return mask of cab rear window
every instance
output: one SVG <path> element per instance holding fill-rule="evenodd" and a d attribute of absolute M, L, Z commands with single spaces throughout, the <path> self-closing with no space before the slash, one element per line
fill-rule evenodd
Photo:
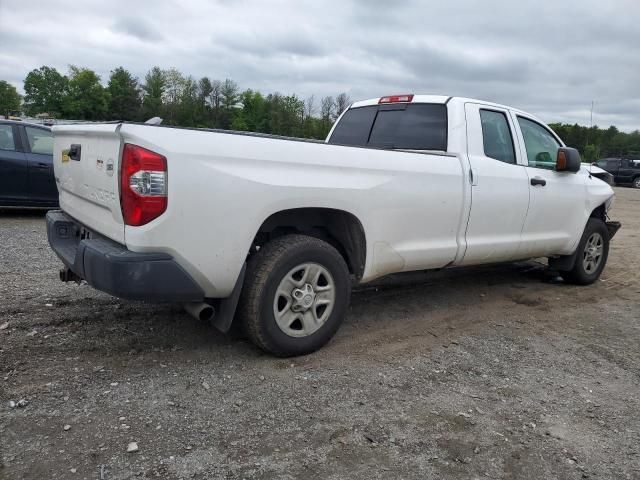
<path fill-rule="evenodd" d="M 361 107 L 348 110 L 338 124 L 328 142 L 334 144 L 391 149 L 432 150 L 447 151 L 447 112 L 446 105 L 440 104 L 387 104 Z"/>

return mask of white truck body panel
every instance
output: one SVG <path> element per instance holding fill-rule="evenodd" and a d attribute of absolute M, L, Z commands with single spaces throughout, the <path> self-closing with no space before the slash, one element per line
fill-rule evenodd
<path fill-rule="evenodd" d="M 377 150 L 172 128 L 152 128 L 141 125 L 124 124 L 120 131 L 123 140 L 154 150 L 167 158 L 169 177 L 168 210 L 163 216 L 145 226 L 125 228 L 126 246 L 133 251 L 161 251 L 169 253 L 181 261 L 181 265 L 204 284 L 208 296 L 223 296 L 231 291 L 257 230 L 269 216 L 283 210 L 310 207 L 343 210 L 359 219 L 367 235 L 366 259 L 363 281 L 398 271 L 443 267 L 454 260 L 459 248 L 457 233 L 463 214 L 464 188 L 460 158 L 452 156 Z"/>
<path fill-rule="evenodd" d="M 55 126 L 54 168 L 60 192 L 60 208 L 79 222 L 135 252 L 163 252 L 171 255 L 200 285 L 208 298 L 226 298 L 232 291 L 259 228 L 271 215 L 290 209 L 323 208 L 345 211 L 359 220 L 365 235 L 366 259 L 361 281 L 366 282 L 389 273 L 511 260 L 571 253 L 575 249 L 591 211 L 612 199 L 613 191 L 604 182 L 590 177 L 586 168 L 574 174 L 529 167 L 517 116 L 534 117 L 511 108 L 471 99 L 416 95 L 412 101 L 447 105 L 447 152 L 415 152 L 354 147 L 193 129 L 171 128 L 127 123 L 113 124 Z M 135 144 L 162 155 L 167 158 L 168 204 L 166 212 L 143 227 L 125 226 L 119 203 L 119 156 L 125 142 Z M 504 163 L 485 156 L 479 112 L 482 107 L 505 113 L 513 136 L 517 165 Z M 82 161 L 62 161 L 63 151 L 74 143 L 82 143 Z M 546 178 L 546 188 L 530 186 L 532 177 Z M 355 103 L 351 108 L 377 105 L 378 99 Z M 106 171 L 107 162 L 113 162 L 113 176 Z"/>

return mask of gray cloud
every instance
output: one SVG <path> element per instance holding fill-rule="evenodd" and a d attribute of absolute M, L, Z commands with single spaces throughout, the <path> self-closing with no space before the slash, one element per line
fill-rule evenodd
<path fill-rule="evenodd" d="M 637 27 L 640 7 L 638 0 L 567 0 L 553 5 L 531 0 L 455 0 L 443 1 L 327 0 L 320 2 L 285 0 L 198 0 L 169 2 L 117 0 L 107 2 L 70 0 L 18 2 L 0 1 L 0 77 L 20 87 L 29 70 L 48 64 L 66 73 L 69 63 L 96 69 L 105 83 L 112 68 L 122 65 L 141 78 L 151 66 L 174 67 L 195 77 L 234 78 L 241 87 L 318 97 L 346 91 L 355 100 L 397 92 L 436 93 L 474 97 L 508 104 L 531 112 L 548 121 L 588 123 L 591 100 L 595 101 L 594 122 L 603 127 L 613 123 L 625 130 L 640 129 L 640 31 Z"/>
<path fill-rule="evenodd" d="M 144 41 L 161 40 L 162 36 L 150 25 L 142 18 L 124 17 L 116 20 L 113 25 L 113 30 L 116 32 L 121 32 Z"/>

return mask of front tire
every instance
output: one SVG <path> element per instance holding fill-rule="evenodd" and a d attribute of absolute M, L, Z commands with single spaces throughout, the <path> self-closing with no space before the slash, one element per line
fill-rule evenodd
<path fill-rule="evenodd" d="M 640 175 L 633 180 L 633 187 L 635 188 L 639 188 L 640 190 Z"/>
<path fill-rule="evenodd" d="M 596 218 L 590 218 L 587 223 L 576 252 L 576 259 L 573 268 L 569 271 L 561 271 L 560 274 L 565 281 L 580 285 L 588 285 L 593 283 L 598 280 L 606 264 L 608 258 L 609 244 L 609 232 L 604 221 Z"/>
<path fill-rule="evenodd" d="M 269 242 L 249 259 L 239 306 L 238 316 L 245 331 L 254 344 L 268 352 L 282 357 L 308 354 L 320 348 L 333 337 L 345 317 L 350 300 L 351 280 L 345 260 L 333 246 L 317 238 L 301 235 L 286 235 Z"/>

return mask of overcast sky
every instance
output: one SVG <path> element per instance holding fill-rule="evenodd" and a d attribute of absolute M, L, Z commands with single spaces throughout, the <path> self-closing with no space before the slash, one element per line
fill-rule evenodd
<path fill-rule="evenodd" d="M 174 67 L 195 77 L 232 78 L 243 88 L 319 97 L 347 92 L 353 100 L 396 93 L 433 93 L 473 97 L 507 104 L 532 112 L 548 122 L 561 121 L 588 124 L 591 101 L 595 101 L 594 123 L 603 126 L 614 124 L 626 131 L 640 128 L 640 0 L 467 0 L 312 0 L 186 0 L 180 1 L 107 0 L 0 0 L 0 77 L 21 88 L 26 73 L 45 64 L 67 73 L 69 63 L 94 69 L 106 84 L 110 70 L 122 65 L 141 79 L 151 66 Z"/>

